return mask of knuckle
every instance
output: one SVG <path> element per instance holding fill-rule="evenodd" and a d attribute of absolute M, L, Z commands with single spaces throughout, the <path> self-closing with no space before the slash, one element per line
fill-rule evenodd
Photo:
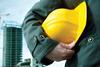
<path fill-rule="evenodd" d="M 61 50 L 61 53 L 64 54 L 66 53 L 66 50 Z"/>
<path fill-rule="evenodd" d="M 60 57 L 64 58 L 68 55 L 66 54 L 62 54 L 62 56 Z"/>

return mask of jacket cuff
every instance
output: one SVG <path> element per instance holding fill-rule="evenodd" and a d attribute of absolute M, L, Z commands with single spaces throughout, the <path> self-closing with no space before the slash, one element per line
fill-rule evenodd
<path fill-rule="evenodd" d="M 45 56 L 57 46 L 58 42 L 48 38 L 47 36 L 44 41 L 40 42 L 38 42 L 38 45 L 32 53 L 33 56 L 39 63 L 48 64 L 46 65 L 50 64 L 52 62 L 50 60 L 50 63 L 48 62 L 45 63 L 44 61 L 44 63 L 42 62 L 43 60 L 46 61 L 46 59 L 44 59 Z M 48 59 L 48 61 L 49 61 L 49 60 Z"/>

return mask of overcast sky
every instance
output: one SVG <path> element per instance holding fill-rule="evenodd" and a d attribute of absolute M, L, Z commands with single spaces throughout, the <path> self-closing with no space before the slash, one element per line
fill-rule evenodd
<path fill-rule="evenodd" d="M 2 16 L 0 21 L 7 20 L 11 21 L 15 21 L 19 23 L 20 24 L 22 24 L 22 22 L 26 13 L 27 13 L 29 9 L 33 6 L 35 2 L 38 2 L 36 0 L 32 1 L 34 0 L 0 0 L 0 15 Z M 0 67 L 1 67 L 2 61 L 2 54 L 3 40 L 3 34 L 1 30 L 0 32 Z M 23 51 L 24 51 L 23 54 L 23 58 L 27 58 L 31 57 L 31 56 L 27 48 L 27 46 L 25 42 L 25 40 L 23 40 L 23 46 L 24 44 Z M 6 13 L 7 15 L 7 13 L 11 14 L 9 16 L 5 16 Z M 27 52 L 27 54 L 24 53 Z M 0 24 L 1 26 L 1 21 Z"/>
<path fill-rule="evenodd" d="M 22 24 L 22 22 L 24 18 L 24 17 L 31 7 L 38 1 L 40 0 L 0 0 L 0 15 L 2 15 L 2 19 L 1 17 L 0 21 L 5 20 L 15 21 L 19 23 L 20 24 Z M 25 40 L 23 40 L 23 46 L 24 44 L 23 51 L 23 58 L 25 59 L 26 58 L 30 58 L 31 57 L 30 53 L 27 48 L 27 46 Z M 2 61 L 2 49 L 1 49 L 3 46 L 3 34 L 1 30 L 0 31 L 0 67 L 1 67 Z M 63 62 L 57 63 L 56 62 L 49 66 L 47 67 L 64 67 L 64 60 Z M 7 13 L 11 14 L 8 16 L 3 16 L 4 14 L 8 14 Z M 28 52 L 27 53 L 27 54 L 24 53 Z M 0 24 L 1 26 L 1 21 Z"/>

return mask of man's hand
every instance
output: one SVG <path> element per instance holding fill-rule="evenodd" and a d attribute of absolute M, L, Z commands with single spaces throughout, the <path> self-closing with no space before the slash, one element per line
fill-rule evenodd
<path fill-rule="evenodd" d="M 46 55 L 46 59 L 47 58 L 54 61 L 59 61 L 69 59 L 73 56 L 74 52 L 74 50 L 70 50 L 74 47 L 75 43 L 73 42 L 70 44 L 59 43 L 50 53 Z"/>

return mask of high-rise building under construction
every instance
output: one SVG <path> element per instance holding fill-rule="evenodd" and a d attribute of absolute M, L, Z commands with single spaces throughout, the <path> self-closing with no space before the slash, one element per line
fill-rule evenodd
<path fill-rule="evenodd" d="M 15 67 L 17 63 L 21 62 L 22 56 L 22 29 L 16 25 L 10 24 L 5 24 L 5 26 L 3 28 L 3 63 L 2 67 Z M 11 22 L 13 21 L 8 21 Z"/>

